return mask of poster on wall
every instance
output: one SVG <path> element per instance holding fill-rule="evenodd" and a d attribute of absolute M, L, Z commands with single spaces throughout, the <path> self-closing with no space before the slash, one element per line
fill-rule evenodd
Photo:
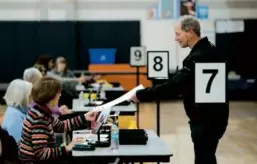
<path fill-rule="evenodd" d="M 158 1 L 160 2 L 161 12 L 161 18 L 164 19 L 173 19 L 174 17 L 174 0 L 160 0 L 162 1 Z"/>
<path fill-rule="evenodd" d="M 209 15 L 209 9 L 207 5 L 202 5 L 198 4 L 197 7 L 197 18 L 200 19 L 208 19 Z"/>
<path fill-rule="evenodd" d="M 197 0 L 181 0 L 180 3 L 180 16 L 187 15 L 197 16 L 196 15 L 195 9 L 196 7 L 196 3 L 195 1 Z"/>
<path fill-rule="evenodd" d="M 154 5 L 147 10 L 147 18 L 150 20 L 155 20 L 159 19 L 159 11 L 158 4 L 157 4 L 155 5 Z"/>

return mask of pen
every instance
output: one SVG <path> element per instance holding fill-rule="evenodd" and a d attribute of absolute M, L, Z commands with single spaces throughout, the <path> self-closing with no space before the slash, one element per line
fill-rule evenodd
<path fill-rule="evenodd" d="M 92 132 L 90 131 L 82 131 L 84 132 L 79 131 L 77 132 L 73 132 L 76 134 L 90 134 Z"/>

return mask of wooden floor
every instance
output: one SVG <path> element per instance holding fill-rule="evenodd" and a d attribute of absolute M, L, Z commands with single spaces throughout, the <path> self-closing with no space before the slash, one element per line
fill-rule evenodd
<path fill-rule="evenodd" d="M 230 116 L 229 125 L 227 130 L 224 136 L 221 140 L 217 152 L 217 156 L 218 164 L 257 164 L 257 103 L 253 102 L 232 102 L 230 106 Z M 161 137 L 168 145 L 172 151 L 174 155 L 171 159 L 170 163 L 175 164 L 193 164 L 194 158 L 193 145 L 191 141 L 189 128 L 188 123 L 188 119 L 185 114 L 182 103 L 180 102 L 174 102 L 170 103 L 161 103 Z M 156 130 L 156 104 L 140 104 L 140 128 L 152 129 Z"/>

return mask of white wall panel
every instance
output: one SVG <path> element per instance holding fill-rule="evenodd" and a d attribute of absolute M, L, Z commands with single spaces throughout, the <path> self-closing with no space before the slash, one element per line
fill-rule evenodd
<path fill-rule="evenodd" d="M 48 20 L 66 20 L 67 19 L 66 16 L 66 10 L 49 10 L 48 16 Z"/>
<path fill-rule="evenodd" d="M 102 10 L 98 9 L 100 10 L 84 10 L 78 11 L 78 20 L 142 20 L 146 19 L 147 14 L 145 10 L 121 10 L 123 9 L 117 10 L 111 10 L 105 9 L 107 10 Z"/>
<path fill-rule="evenodd" d="M 0 20 L 39 20 L 40 16 L 40 14 L 38 10 L 0 10 Z"/>
<path fill-rule="evenodd" d="M 223 10 L 219 9 L 210 9 L 209 12 L 209 18 L 212 19 L 219 19 L 236 18 L 257 18 L 257 8 L 255 9 L 250 9 L 244 8 L 246 9 L 221 9 Z"/>
<path fill-rule="evenodd" d="M 30 3 L 40 2 L 40 0 L 0 0 L 0 2 L 10 2 L 8 3 L 13 2 L 32 2 Z"/>

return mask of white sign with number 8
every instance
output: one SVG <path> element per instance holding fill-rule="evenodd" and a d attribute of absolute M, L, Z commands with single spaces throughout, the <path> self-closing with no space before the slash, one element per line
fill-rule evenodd
<path fill-rule="evenodd" d="M 169 52 L 167 51 L 148 51 L 147 54 L 147 64 L 148 74 L 148 78 L 168 78 L 169 74 Z"/>

